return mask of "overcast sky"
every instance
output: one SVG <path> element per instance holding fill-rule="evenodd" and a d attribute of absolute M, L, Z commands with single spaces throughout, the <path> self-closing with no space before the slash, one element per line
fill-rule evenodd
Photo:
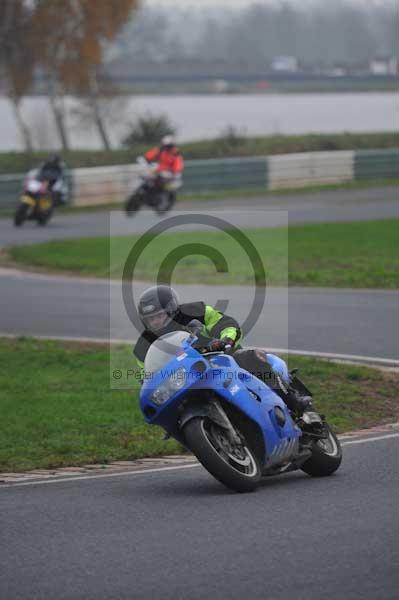
<path fill-rule="evenodd" d="M 178 5 L 182 7 L 193 6 L 200 8 L 206 6 L 211 6 L 224 5 L 233 8 L 245 7 L 251 4 L 283 4 L 286 0 L 144 0 L 144 3 L 150 6 L 169 6 Z M 354 4 L 373 5 L 391 5 L 399 0 L 345 0 L 348 2 L 353 2 Z M 304 4 L 321 3 L 321 0 L 288 0 L 288 1 L 294 5 L 303 6 Z"/>

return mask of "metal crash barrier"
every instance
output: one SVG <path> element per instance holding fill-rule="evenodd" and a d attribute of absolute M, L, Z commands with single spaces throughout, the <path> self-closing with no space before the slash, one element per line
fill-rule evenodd
<path fill-rule="evenodd" d="M 267 157 L 236 158 L 186 161 L 183 191 L 190 193 L 259 189 L 267 190 L 297 188 L 355 181 L 390 179 L 399 179 L 399 149 L 385 150 L 316 152 L 278 155 Z M 139 167 L 134 164 L 105 167 L 81 168 L 68 171 L 70 195 L 69 204 L 76 206 L 84 206 L 121 203 L 139 182 Z M 15 206 L 21 192 L 24 174 L 0 175 L 0 209 L 9 209 Z"/>

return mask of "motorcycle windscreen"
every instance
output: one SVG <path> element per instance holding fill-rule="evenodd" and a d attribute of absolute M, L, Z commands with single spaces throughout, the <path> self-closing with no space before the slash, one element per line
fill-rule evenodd
<path fill-rule="evenodd" d="M 35 179 L 31 179 L 27 181 L 26 188 L 28 192 L 35 193 L 35 194 L 40 192 L 42 187 L 42 183 L 39 181 Z"/>
<path fill-rule="evenodd" d="M 145 358 L 144 367 L 146 374 L 154 374 L 164 367 L 165 365 L 181 351 L 182 343 L 191 337 L 187 331 L 176 331 L 164 335 L 158 338 L 150 347 Z"/>

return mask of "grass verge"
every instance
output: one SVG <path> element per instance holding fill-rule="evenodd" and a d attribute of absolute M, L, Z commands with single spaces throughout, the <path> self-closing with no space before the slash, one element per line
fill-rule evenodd
<path fill-rule="evenodd" d="M 399 148 L 399 134 L 395 132 L 366 132 L 364 133 L 354 133 L 291 135 L 277 135 L 253 137 L 239 136 L 232 139 L 222 137 L 194 142 L 180 144 L 180 148 L 186 159 L 198 159 L 269 155 L 301 152 Z M 69 168 L 100 166 L 131 163 L 148 149 L 148 145 L 138 145 L 131 149 L 120 149 L 108 151 L 76 150 L 63 152 L 63 158 Z M 48 158 L 48 151 L 36 151 L 31 153 L 17 152 L 0 152 L 0 174 L 4 174 L 25 172 Z"/>
<path fill-rule="evenodd" d="M 133 459 L 181 452 L 182 448 L 174 440 L 163 441 L 161 429 L 145 424 L 138 407 L 138 390 L 124 391 L 109 390 L 109 351 L 108 346 L 38 340 L 22 338 L 13 340 L 2 338 L 0 342 L 0 362 L 8 367 L 0 375 L 0 471 L 6 472 L 94 463 L 106 463 L 114 460 Z M 289 365 L 300 367 L 304 379 L 314 394 L 318 410 L 327 415 L 329 422 L 340 432 L 395 421 L 399 416 L 397 397 L 399 375 L 356 366 L 342 365 L 311 359 L 292 357 Z M 132 360 L 130 347 L 117 347 L 121 361 L 128 364 Z"/>
<path fill-rule="evenodd" d="M 364 222 L 315 224 L 272 229 L 243 230 L 264 260 L 268 285 L 286 285 L 288 276 L 289 285 L 332 287 L 367 288 L 399 288 L 399 219 Z M 179 261 L 173 274 L 173 282 L 237 285 L 248 285 L 253 283 L 253 270 L 245 253 L 225 232 L 207 232 L 206 237 L 200 232 L 161 235 L 150 243 L 139 259 L 135 272 L 135 279 L 156 280 L 161 260 L 153 257 L 164 257 L 175 249 L 186 244 L 205 243 L 217 249 L 228 262 L 228 272 L 218 272 L 208 258 L 198 255 L 186 256 Z M 12 247 L 9 252 L 10 259 L 20 264 L 43 268 L 52 271 L 62 271 L 87 276 L 120 278 L 128 254 L 137 240 L 137 236 L 112 238 L 112 258 L 110 262 L 110 240 L 106 238 L 91 238 L 72 241 L 53 241 L 44 244 Z"/>

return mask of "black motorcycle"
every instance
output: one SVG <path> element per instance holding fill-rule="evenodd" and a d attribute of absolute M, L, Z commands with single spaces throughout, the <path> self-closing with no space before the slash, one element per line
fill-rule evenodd
<path fill-rule="evenodd" d="M 141 207 L 146 206 L 152 207 L 157 214 L 162 215 L 169 211 L 172 207 L 175 201 L 176 196 L 175 189 L 168 189 L 171 183 L 171 175 L 167 172 L 156 172 L 156 165 L 145 165 L 145 170 L 140 175 L 140 184 L 128 198 L 125 204 L 125 211 L 128 216 L 133 216 Z M 176 184 L 172 187 L 176 188 Z"/>

